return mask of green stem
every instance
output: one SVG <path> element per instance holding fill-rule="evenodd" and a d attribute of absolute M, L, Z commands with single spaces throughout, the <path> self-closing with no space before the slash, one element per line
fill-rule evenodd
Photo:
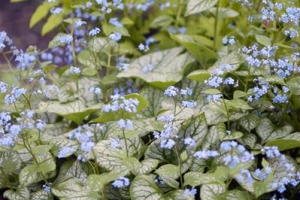
<path fill-rule="evenodd" d="M 122 131 L 125 144 L 126 153 L 126 157 L 129 157 L 129 154 L 127 141 L 125 133 L 125 129 L 123 128 L 122 127 Z"/>
<path fill-rule="evenodd" d="M 27 103 L 30 110 L 32 109 L 31 106 L 31 104 L 28 98 L 23 94 L 22 95 L 24 98 L 26 102 Z"/>
<path fill-rule="evenodd" d="M 222 98 L 223 103 L 226 111 L 227 125 L 227 129 L 230 130 L 230 114 L 228 109 L 224 98 Z"/>
<path fill-rule="evenodd" d="M 107 67 L 107 71 L 106 75 L 109 75 L 110 73 L 111 59 L 112 55 L 111 57 L 111 50 L 110 41 L 108 41 L 108 54 Z"/>
<path fill-rule="evenodd" d="M 183 183 L 183 179 L 181 173 L 182 165 L 181 158 L 179 154 L 179 150 L 176 142 L 175 145 L 175 150 L 178 162 L 179 168 L 179 175 L 180 183 L 180 187 L 182 187 Z"/>
<path fill-rule="evenodd" d="M 178 5 L 179 3 L 178 8 L 175 21 L 175 26 L 177 30 L 178 28 L 179 18 L 180 18 L 183 6 L 182 5 L 182 0 L 178 0 Z"/>
<path fill-rule="evenodd" d="M 214 49 L 217 50 L 217 34 L 218 36 L 217 28 L 218 30 L 219 12 L 220 0 L 218 0 L 217 4 L 216 15 L 214 26 Z"/>

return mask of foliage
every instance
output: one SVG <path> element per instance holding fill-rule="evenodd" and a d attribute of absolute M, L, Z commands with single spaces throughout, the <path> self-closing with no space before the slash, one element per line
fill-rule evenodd
<path fill-rule="evenodd" d="M 41 32 L 42 36 L 54 30 L 58 33 L 49 43 L 49 48 L 43 51 L 31 45 L 27 50 L 17 49 L 5 31 L 0 31 L 0 53 L 5 63 L 1 64 L 0 99 L 0 188 L 5 190 L 4 197 L 14 200 L 23 199 L 79 199 L 83 200 L 104 199 L 178 199 L 182 200 L 199 199 L 207 200 L 216 199 L 299 199 L 300 174 L 299 169 L 300 125 L 300 56 L 299 49 L 300 1 L 242 0 L 171 0 L 167 1 L 143 0 L 106 1 L 68 0 L 48 0 L 41 3 L 32 16 L 29 24 L 30 28 L 45 19 Z"/>

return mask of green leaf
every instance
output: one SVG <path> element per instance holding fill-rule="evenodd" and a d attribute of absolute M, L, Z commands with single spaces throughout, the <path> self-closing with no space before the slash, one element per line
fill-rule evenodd
<path fill-rule="evenodd" d="M 233 10 L 229 8 L 220 8 L 219 6 L 218 14 L 218 18 L 220 19 L 233 18 L 238 16 L 240 14 L 234 10 Z M 211 8 L 208 10 L 216 16 L 216 14 L 217 8 Z"/>
<path fill-rule="evenodd" d="M 281 77 L 277 75 L 270 75 L 266 77 L 263 79 L 267 82 L 275 84 L 285 85 L 284 79 Z"/>
<path fill-rule="evenodd" d="M 251 133 L 246 133 L 248 134 L 244 134 L 243 137 L 239 139 L 239 142 L 251 148 L 254 148 L 256 144 L 257 138 L 257 136 L 256 135 Z"/>
<path fill-rule="evenodd" d="M 205 174 L 201 172 L 189 172 L 184 175 L 184 186 L 190 185 L 190 186 L 194 187 L 199 186 L 205 184 L 210 184 L 214 183 L 223 184 L 223 180 L 219 177 L 214 174 L 209 173 L 205 173 Z"/>
<path fill-rule="evenodd" d="M 4 188 L 7 187 L 9 180 L 7 180 L 6 175 L 4 175 L 1 171 L 0 174 L 0 188 Z"/>
<path fill-rule="evenodd" d="M 263 144 L 272 140 L 282 138 L 288 135 L 293 131 L 293 127 L 289 125 L 286 125 L 282 127 L 278 127 L 273 124 L 272 123 L 268 118 L 265 118 L 261 120 L 257 128 L 256 129 L 257 134 L 259 135 L 262 140 L 262 142 Z"/>
<path fill-rule="evenodd" d="M 167 200 L 193 200 L 195 199 L 194 195 L 188 195 L 184 193 L 184 190 L 174 190 L 169 192 L 163 197 Z"/>
<path fill-rule="evenodd" d="M 58 1 L 51 3 L 44 1 L 46 2 L 41 3 L 36 9 L 32 15 L 30 19 L 29 26 L 31 28 L 39 22 L 44 18 L 45 18 L 50 10 L 50 9 L 59 4 L 59 2 Z"/>
<path fill-rule="evenodd" d="M 110 172 L 108 173 L 94 174 L 90 174 L 87 179 L 87 188 L 92 191 L 101 191 L 103 189 L 105 185 L 117 179 L 122 175 L 114 172 Z"/>
<path fill-rule="evenodd" d="M 135 177 L 135 178 L 132 182 L 130 188 L 131 199 L 134 200 L 144 200 L 159 199 L 163 199 L 163 194 L 162 192 L 155 183 L 152 177 L 144 175 L 139 175 Z"/>
<path fill-rule="evenodd" d="M 73 194 L 76 194 L 82 191 L 83 189 L 83 185 L 84 185 L 82 181 L 76 178 L 69 178 L 61 182 L 55 184 L 51 187 L 51 191 L 53 194 L 61 199 L 62 198 L 67 198 Z"/>
<path fill-rule="evenodd" d="M 260 119 L 259 118 L 257 115 L 253 114 L 249 114 L 243 117 L 238 121 L 239 125 L 243 127 L 243 128 L 249 132 L 251 132 L 251 130 L 255 129 L 259 124 Z"/>
<path fill-rule="evenodd" d="M 98 73 L 97 70 L 90 67 L 87 67 L 82 70 L 82 75 L 89 76 L 93 76 L 97 74 Z"/>
<path fill-rule="evenodd" d="M 154 170 L 158 165 L 159 163 L 159 161 L 155 159 L 151 159 L 152 158 L 148 159 L 143 159 L 145 160 L 141 161 L 141 165 L 139 169 L 138 168 L 138 173 L 141 174 L 147 174 Z"/>
<path fill-rule="evenodd" d="M 26 1 L 28 0 L 10 0 L 10 3 L 17 3 Z"/>
<path fill-rule="evenodd" d="M 172 17 L 168 15 L 159 15 L 158 17 L 154 19 L 150 25 L 151 28 L 161 28 L 159 27 L 165 28 L 169 27 L 174 20 L 173 17 Z"/>
<path fill-rule="evenodd" d="M 190 79 L 195 80 L 200 82 L 204 82 L 206 80 L 211 77 L 211 75 L 209 71 L 205 70 L 196 70 L 192 72 L 187 76 Z"/>
<path fill-rule="evenodd" d="M 271 46 L 272 44 L 271 38 L 267 37 L 269 36 L 255 34 L 256 41 L 261 44 L 265 46 Z"/>
<path fill-rule="evenodd" d="M 218 0 L 189 0 L 187 6 L 185 13 L 185 16 L 188 16 L 194 14 L 199 13 L 203 11 L 207 10 L 213 7 L 217 4 Z"/>
<path fill-rule="evenodd" d="M 170 37 L 175 41 L 182 45 L 185 49 L 186 48 L 189 53 L 203 65 L 201 66 L 207 66 L 208 63 L 215 60 L 216 59 L 216 55 L 215 52 L 210 49 L 202 44 L 194 40 L 192 36 L 188 35 L 179 34 L 177 35 L 170 34 Z"/>
<path fill-rule="evenodd" d="M 156 89 L 152 87 L 144 87 L 141 92 L 141 95 L 145 98 L 147 102 L 147 106 L 142 112 L 142 114 L 146 117 L 156 117 L 158 112 L 161 108 L 162 106 L 162 102 L 165 98 L 164 92 L 161 90 Z"/>
<path fill-rule="evenodd" d="M 61 25 L 61 24 L 63 20 L 63 16 L 62 14 L 56 15 L 51 14 L 46 23 L 43 25 L 41 33 L 43 37 L 45 35 L 60 25 Z"/>
<path fill-rule="evenodd" d="M 247 191 L 243 191 L 235 189 L 233 190 L 231 190 L 227 191 L 227 195 L 226 200 L 252 200 L 256 198 L 248 192 Z"/>
<path fill-rule="evenodd" d="M 77 56 L 78 62 L 84 66 L 88 68 L 95 69 L 101 69 L 101 66 L 105 66 L 106 64 L 106 62 L 99 58 L 100 57 L 91 51 L 87 50 L 82 50 Z"/>
<path fill-rule="evenodd" d="M 234 99 L 237 99 L 242 98 L 247 96 L 249 95 L 245 92 L 239 90 L 235 90 L 237 91 L 234 91 L 234 96 L 233 94 Z"/>
<path fill-rule="evenodd" d="M 296 95 L 300 95 L 300 77 L 298 76 L 294 77 L 292 77 L 287 83 L 287 85 L 291 93 Z"/>
<path fill-rule="evenodd" d="M 208 89 L 202 92 L 204 94 L 208 94 L 212 95 L 217 94 L 222 94 L 220 90 L 213 88 L 209 88 L 211 89 Z"/>
<path fill-rule="evenodd" d="M 204 113 L 201 114 L 185 121 L 184 122 L 181 127 L 178 136 L 183 139 L 186 138 L 192 138 L 195 142 L 195 148 L 199 147 L 200 144 L 202 144 L 205 137 L 208 133 L 208 129 L 206 119 Z"/>
<path fill-rule="evenodd" d="M 56 164 L 53 157 L 52 158 L 52 154 L 48 152 L 49 153 L 44 153 L 37 155 L 36 154 L 36 159 L 38 163 L 37 170 L 37 172 L 40 172 L 45 175 L 47 173 L 54 171 L 56 168 Z"/>
<path fill-rule="evenodd" d="M 141 166 L 141 164 L 137 158 L 133 157 L 127 157 L 129 158 L 124 158 L 124 163 L 131 172 L 135 175 L 137 175 L 139 171 L 139 169 Z"/>
<path fill-rule="evenodd" d="M 186 53 L 182 54 L 180 53 L 184 50 L 180 47 L 167 50 L 151 53 L 140 57 L 135 60 L 130 64 L 130 69 L 123 71 L 118 74 L 118 77 L 123 78 L 139 78 L 150 84 L 154 86 L 165 90 L 168 86 L 173 85 L 178 82 L 182 79 L 184 70 L 186 66 L 192 63 L 194 59 Z M 143 72 L 143 68 L 152 66 L 154 69 L 146 72 Z M 163 71 L 165 73 L 160 73 Z"/>
<path fill-rule="evenodd" d="M 79 149 L 79 145 L 78 141 L 74 140 L 72 140 L 62 137 L 55 137 L 57 138 L 52 138 L 49 142 L 49 144 L 53 144 L 54 145 L 53 152 L 56 156 L 57 155 L 60 149 L 64 147 L 70 147 L 76 149 L 76 150 Z M 68 157 L 74 153 L 70 152 L 64 155 L 64 157 Z"/>
<path fill-rule="evenodd" d="M 19 186 L 16 191 L 12 190 L 9 190 L 5 191 L 3 196 L 8 199 L 13 200 L 28 200 L 32 199 L 30 197 L 30 192 L 28 188 L 24 186 Z"/>
<path fill-rule="evenodd" d="M 178 188 L 179 187 L 179 183 L 175 180 L 178 179 L 180 174 L 179 171 L 179 167 L 171 164 L 167 164 L 162 166 L 155 171 L 164 182 L 168 185 L 174 188 Z"/>
<path fill-rule="evenodd" d="M 176 113 L 174 113 L 174 104 L 172 101 L 168 100 L 164 102 L 163 101 L 162 106 L 163 108 L 161 113 L 157 116 L 159 117 L 161 115 L 173 115 L 173 113 L 176 117 L 176 119 L 173 124 L 174 125 L 179 125 L 184 121 L 190 119 L 194 116 L 197 116 L 201 113 L 196 109 L 183 107 L 182 105 L 178 103 L 176 106 L 175 111 L 176 109 Z"/>
<path fill-rule="evenodd" d="M 206 160 L 200 159 L 193 159 L 193 161 L 189 169 L 192 172 L 204 172 L 207 167 L 207 165 Z"/>
<path fill-rule="evenodd" d="M 19 180 L 21 185 L 27 186 L 33 183 L 39 182 L 42 178 L 38 172 L 40 171 L 36 165 L 26 165 L 21 171 L 19 175 Z"/>
<path fill-rule="evenodd" d="M 87 179 L 87 173 L 95 172 L 94 171 L 94 169 L 88 169 L 92 167 L 88 164 L 81 163 L 80 161 L 76 160 L 68 160 L 64 162 L 60 168 L 59 173 L 57 180 L 61 180 L 65 180 L 69 178 L 76 178 L 82 181 L 86 181 Z M 61 181 L 57 181 L 59 182 Z"/>
<path fill-rule="evenodd" d="M 84 118 L 91 114 L 92 113 L 100 109 L 101 105 L 99 104 L 90 107 L 86 107 L 84 103 L 82 101 L 78 100 L 76 101 L 64 104 L 55 101 L 51 102 L 52 101 L 46 102 L 41 102 L 39 105 L 39 111 L 42 112 L 48 112 L 57 114 L 75 122 L 75 123 L 80 124 Z"/>
<path fill-rule="evenodd" d="M 105 37 L 94 37 L 89 41 L 88 46 L 89 50 L 96 53 L 103 52 L 105 52 L 106 53 L 109 48 L 114 48 L 117 44 L 117 43 L 111 40 L 110 41 Z"/>
<path fill-rule="evenodd" d="M 202 186 L 200 190 L 200 196 L 201 200 L 223 200 L 225 199 L 224 195 L 225 189 L 226 191 L 225 185 L 221 184 L 206 184 Z"/>
<path fill-rule="evenodd" d="M 248 103 L 241 99 L 234 99 L 232 100 L 228 100 L 227 99 L 226 104 L 229 108 L 230 110 L 230 108 L 239 109 L 250 110 L 254 108 L 250 107 Z"/>
<path fill-rule="evenodd" d="M 40 155 L 46 153 L 48 153 L 53 146 L 54 145 L 38 145 L 40 146 L 36 146 L 32 148 L 32 153 L 35 155 Z"/>
<path fill-rule="evenodd" d="M 267 185 L 263 182 L 256 181 L 253 185 L 253 188 L 255 196 L 258 197 L 267 192 L 268 190 L 268 189 Z"/>
<path fill-rule="evenodd" d="M 225 74 L 232 72 L 235 72 L 244 61 L 240 56 L 238 52 L 234 51 L 229 54 L 223 56 L 216 61 L 213 66 L 209 68 L 209 70 L 211 73 L 216 71 L 220 69 L 220 65 L 221 66 L 225 64 L 229 64 L 232 68 L 231 70 L 227 71 L 225 71 Z"/>
<path fill-rule="evenodd" d="M 125 25 L 132 26 L 130 25 L 134 25 L 135 22 L 131 19 L 129 17 L 125 17 L 121 19 L 121 23 Z"/>
<path fill-rule="evenodd" d="M 110 24 L 104 23 L 102 25 L 103 32 L 104 32 L 106 36 L 108 36 L 112 33 L 119 33 L 123 36 L 127 36 L 130 37 L 130 35 L 128 31 L 125 27 L 117 27 Z"/>
<path fill-rule="evenodd" d="M 69 129 L 65 124 L 65 123 L 56 122 L 55 124 L 47 124 L 45 128 L 41 133 L 42 140 L 46 140 L 47 141 L 51 139 L 55 138 L 59 136 L 63 133 L 65 133 L 69 131 Z"/>
<path fill-rule="evenodd" d="M 215 149 L 219 148 L 220 140 L 217 128 L 217 126 L 213 126 L 209 128 L 208 135 L 207 133 L 202 143 L 202 149 Z"/>
<path fill-rule="evenodd" d="M 18 170 L 21 168 L 22 161 L 17 152 L 9 150 L 9 151 L 0 152 L 0 166 L 5 174 L 9 174 Z"/>
<path fill-rule="evenodd" d="M 241 132 L 233 131 L 230 133 L 227 132 L 226 127 L 224 123 L 219 123 L 217 126 L 219 136 L 222 141 L 227 140 L 233 140 L 241 138 L 243 135 L 243 133 Z"/>
<path fill-rule="evenodd" d="M 84 190 L 74 193 L 72 193 L 68 195 L 63 198 L 65 200 L 96 200 L 101 198 L 101 195 L 96 191 L 91 191 L 83 189 Z"/>
<path fill-rule="evenodd" d="M 172 150 L 160 147 L 160 140 L 156 140 L 150 144 L 145 153 L 145 157 L 146 159 L 150 158 L 159 160 L 159 161 L 168 163 L 177 164 L 177 158 L 176 153 Z"/>
<path fill-rule="evenodd" d="M 287 149 L 292 149 L 300 147 L 300 133 L 298 132 L 287 136 L 281 139 L 277 139 L 273 140 L 270 141 L 265 144 L 267 146 L 277 146 L 280 151 L 289 150 Z"/>
<path fill-rule="evenodd" d="M 31 195 L 30 200 L 50 200 L 54 199 L 53 195 L 48 193 L 44 190 L 38 190 L 38 191 L 31 193 Z"/>
<path fill-rule="evenodd" d="M 100 166 L 107 170 L 111 171 L 120 172 L 124 172 L 125 174 L 129 171 L 128 167 L 124 164 L 124 160 L 126 157 L 126 152 L 124 149 L 112 148 L 109 140 L 103 140 L 96 144 L 94 148 L 94 151 L 96 155 L 96 160 L 99 165 Z"/>

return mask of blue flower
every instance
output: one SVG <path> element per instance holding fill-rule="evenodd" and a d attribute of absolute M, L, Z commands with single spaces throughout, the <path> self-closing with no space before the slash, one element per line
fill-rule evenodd
<path fill-rule="evenodd" d="M 128 120 L 120 119 L 118 122 L 119 127 L 126 130 L 129 130 L 133 128 L 133 124 L 131 120 Z"/>
<path fill-rule="evenodd" d="M 168 140 L 162 140 L 160 146 L 162 148 L 172 149 L 175 144 L 176 144 L 174 140 L 170 139 L 166 139 Z"/>
<path fill-rule="evenodd" d="M 97 27 L 93 28 L 93 29 L 89 31 L 88 35 L 90 36 L 94 36 L 101 32 L 100 28 Z"/>
<path fill-rule="evenodd" d="M 128 178 L 124 177 L 119 177 L 119 179 L 115 180 L 112 184 L 114 187 L 119 188 L 126 187 L 130 185 L 130 180 Z"/>
<path fill-rule="evenodd" d="M 118 18 L 114 17 L 116 18 L 111 18 L 109 19 L 109 23 L 115 26 L 116 27 L 123 27 L 123 24 L 119 22 Z"/>
<path fill-rule="evenodd" d="M 195 146 L 196 143 L 195 142 L 192 138 L 185 138 L 184 140 L 184 144 L 191 147 Z"/>
<path fill-rule="evenodd" d="M 178 95 L 179 91 L 179 89 L 173 86 L 169 86 L 165 91 L 164 94 L 168 96 L 169 97 L 174 97 Z"/>
<path fill-rule="evenodd" d="M 63 13 L 65 11 L 61 8 L 59 7 L 54 7 L 49 11 L 53 14 L 56 15 Z"/>
<path fill-rule="evenodd" d="M 76 153 L 76 149 L 72 147 L 62 147 L 59 151 L 57 157 L 59 158 L 63 158 L 68 156 L 74 153 L 75 151 Z"/>
<path fill-rule="evenodd" d="M 201 150 L 203 151 L 198 151 L 194 153 L 194 157 L 198 158 L 199 159 L 206 159 L 216 157 L 220 155 L 217 151 L 205 150 Z"/>
<path fill-rule="evenodd" d="M 121 40 L 122 36 L 120 33 L 116 32 L 117 33 L 111 33 L 109 36 L 110 39 L 117 42 L 120 40 Z"/>
<path fill-rule="evenodd" d="M 194 187 L 193 189 L 185 189 L 184 191 L 184 195 L 189 196 L 196 195 L 197 191 Z"/>
<path fill-rule="evenodd" d="M 72 35 L 68 34 L 69 35 L 58 36 L 57 39 L 60 43 L 70 44 L 73 40 L 73 39 Z"/>

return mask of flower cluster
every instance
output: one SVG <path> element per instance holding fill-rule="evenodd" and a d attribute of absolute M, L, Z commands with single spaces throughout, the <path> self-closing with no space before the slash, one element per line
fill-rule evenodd
<path fill-rule="evenodd" d="M 94 138 L 94 134 L 90 127 L 87 125 L 83 125 L 85 126 L 80 126 L 74 130 L 69 133 L 69 139 L 75 139 L 80 142 L 80 150 L 83 151 L 83 155 L 79 155 L 78 158 L 79 160 L 86 161 L 87 158 L 90 152 L 95 145 Z M 61 149 L 60 151 L 60 155 L 64 156 L 65 155 L 75 150 L 70 148 L 69 148 L 67 149 Z"/>
<path fill-rule="evenodd" d="M 104 111 L 102 112 L 115 112 L 119 110 L 123 110 L 130 113 L 134 113 L 137 112 L 137 107 L 139 104 L 139 100 L 135 98 L 130 98 L 126 99 L 125 97 L 118 94 L 114 94 L 116 95 L 112 95 L 111 97 L 113 101 L 109 104 L 105 105 L 102 110 Z"/>
<path fill-rule="evenodd" d="M 232 86 L 236 84 L 235 80 L 232 78 L 231 77 L 223 78 L 224 75 L 229 72 L 233 69 L 233 66 L 229 64 L 221 64 L 218 68 L 213 70 L 211 73 L 211 77 L 206 80 L 205 79 L 205 84 L 211 87 L 216 88 L 220 87 L 222 85 L 230 85 Z"/>
<path fill-rule="evenodd" d="M 12 45 L 12 40 L 8 37 L 6 32 L 2 31 L 0 31 L 0 51 L 1 53 L 3 49 L 8 45 L 8 46 Z"/>
<path fill-rule="evenodd" d="M 223 157 L 222 160 L 225 165 L 229 166 L 229 168 L 233 168 L 239 164 L 240 163 L 252 162 L 254 159 L 254 155 L 248 151 L 246 149 L 243 145 L 241 145 L 234 141 L 226 141 L 221 143 L 220 147 L 223 152 L 226 153 Z"/>
<path fill-rule="evenodd" d="M 163 148 L 172 149 L 175 144 L 176 144 L 175 140 L 177 137 L 178 127 L 173 125 L 173 120 L 175 120 L 174 116 L 170 115 L 172 116 L 160 116 L 158 119 L 158 121 L 166 122 L 166 124 L 164 126 L 164 130 L 163 130 L 160 132 L 154 131 L 154 133 L 153 133 L 155 138 L 159 138 L 160 140 L 160 147 Z"/>

